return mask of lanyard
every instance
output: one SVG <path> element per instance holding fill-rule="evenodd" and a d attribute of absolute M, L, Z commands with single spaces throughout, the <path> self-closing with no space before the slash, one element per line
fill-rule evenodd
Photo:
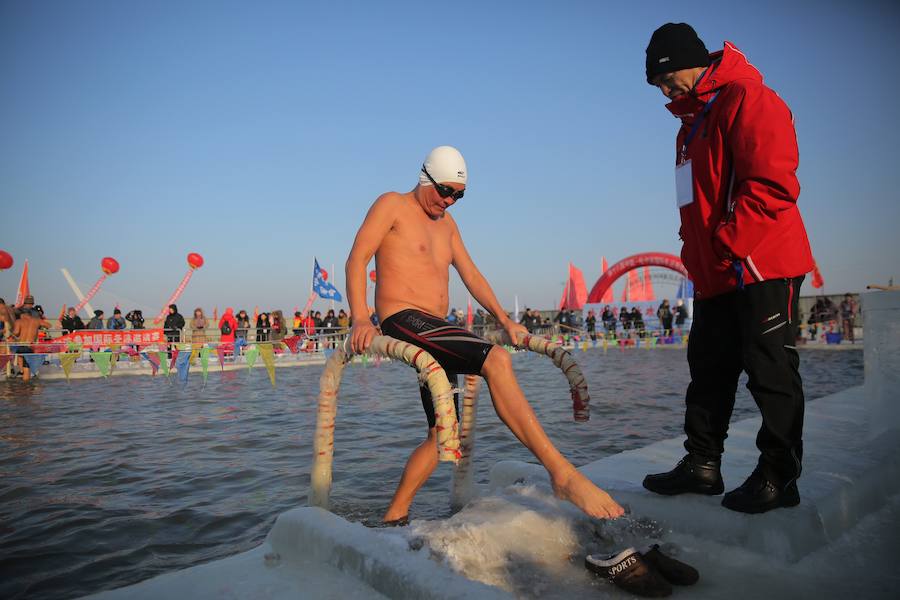
<path fill-rule="evenodd" d="M 702 111 L 693 125 L 684 142 L 681 149 L 680 158 L 681 158 L 680 163 L 684 163 L 686 158 L 687 150 L 689 145 L 699 128 L 701 124 L 710 110 L 713 103 L 720 92 L 717 91 L 709 101 L 707 102 Z"/>

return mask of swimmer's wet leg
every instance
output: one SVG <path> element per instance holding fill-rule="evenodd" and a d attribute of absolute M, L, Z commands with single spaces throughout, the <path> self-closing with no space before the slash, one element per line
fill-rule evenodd
<path fill-rule="evenodd" d="M 385 522 L 398 520 L 408 515 L 410 506 L 417 492 L 428 479 L 438 465 L 438 457 L 436 428 L 432 427 L 429 431 L 426 440 L 411 453 L 397 489 L 386 513 L 383 518 Z"/>
<path fill-rule="evenodd" d="M 597 487 L 571 464 L 556 448 L 546 434 L 516 380 L 509 353 L 501 347 L 493 346 L 482 368 L 482 374 L 488 384 L 495 410 L 500 418 L 517 438 L 528 448 L 547 470 L 550 475 L 555 495 L 574 504 L 588 515 L 600 518 L 616 518 L 625 512 L 607 493 Z"/>

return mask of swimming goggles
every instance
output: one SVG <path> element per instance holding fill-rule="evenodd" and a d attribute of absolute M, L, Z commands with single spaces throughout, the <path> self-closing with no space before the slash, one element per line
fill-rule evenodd
<path fill-rule="evenodd" d="M 436 182 L 423 165 L 422 170 L 434 186 L 440 197 L 443 198 L 451 197 L 456 202 L 464 196 L 465 190 L 456 190 L 450 186 L 449 186 Z"/>

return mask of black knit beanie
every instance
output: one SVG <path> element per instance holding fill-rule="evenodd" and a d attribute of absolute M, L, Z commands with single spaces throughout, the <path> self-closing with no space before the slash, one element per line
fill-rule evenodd
<path fill-rule="evenodd" d="M 708 50 L 693 28 L 685 23 L 667 23 L 656 30 L 653 34 L 646 50 L 646 75 L 648 83 L 652 83 L 653 78 L 660 74 L 673 72 L 679 70 L 697 67 L 707 67 L 710 63 Z"/>

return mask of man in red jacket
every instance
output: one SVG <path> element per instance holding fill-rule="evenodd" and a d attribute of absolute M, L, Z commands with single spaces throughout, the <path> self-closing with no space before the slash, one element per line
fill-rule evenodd
<path fill-rule="evenodd" d="M 694 319 L 687 350 L 691 381 L 687 391 L 685 422 L 687 456 L 670 472 L 646 476 L 644 486 L 653 492 L 670 495 L 683 493 L 720 494 L 724 489 L 719 466 L 741 371 L 748 372 L 748 386 L 764 418 L 756 442 L 761 454 L 758 465 L 743 485 L 723 496 L 724 507 L 753 514 L 800 503 L 796 482 L 801 471 L 804 400 L 793 333 L 798 315 L 798 292 L 804 276 L 813 266 L 809 244 L 797 204 L 800 188 L 796 175 L 798 150 L 791 112 L 774 91 L 764 85 L 762 75 L 735 46 L 726 41 L 723 50 L 710 54 L 690 25 L 669 23 L 655 31 L 646 52 L 646 79 L 672 101 L 666 107 L 683 122 L 676 139 L 676 202 L 681 218 L 682 258 L 695 285 Z"/>

